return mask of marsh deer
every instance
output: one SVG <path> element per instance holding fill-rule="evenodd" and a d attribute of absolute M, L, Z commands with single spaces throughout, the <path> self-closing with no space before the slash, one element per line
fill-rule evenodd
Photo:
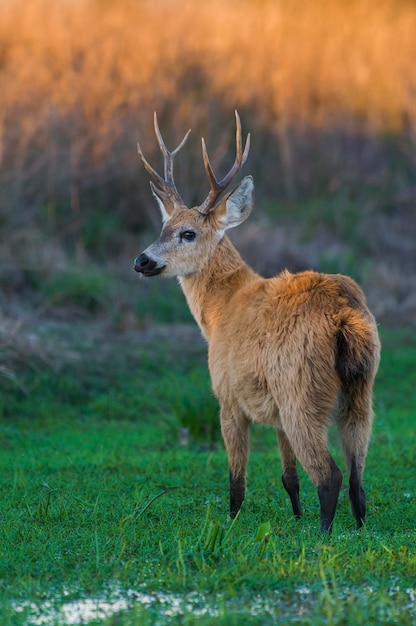
<path fill-rule="evenodd" d="M 349 495 L 353 514 L 359 528 L 363 525 L 366 513 L 366 501 L 362 478 L 372 424 L 372 387 L 379 360 L 379 341 L 376 324 L 359 286 L 349 277 L 307 271 L 296 274 L 284 271 L 276 277 L 264 279 L 247 266 L 225 233 L 243 222 L 252 211 L 254 186 L 252 177 L 247 176 L 231 191 L 222 196 L 240 170 L 249 154 L 250 134 L 243 149 L 240 119 L 236 111 L 236 159 L 229 172 L 219 182 L 212 168 L 203 138 L 202 145 L 203 160 L 210 184 L 210 191 L 201 205 L 188 209 L 176 189 L 173 173 L 173 159 L 187 139 L 189 131 L 176 149 L 170 152 L 163 141 L 155 114 L 153 127 L 164 159 L 164 176 L 159 175 L 148 162 L 138 145 L 139 156 L 152 181 L 150 185 L 162 213 L 163 226 L 160 236 L 134 262 L 134 270 L 147 277 L 159 275 L 178 278 L 190 308 L 208 343 L 209 366 L 213 389 L 220 405 L 221 430 L 228 457 L 230 480 L 230 516 L 236 516 L 244 499 L 249 445 L 249 426 L 251 422 L 271 425 L 276 429 L 282 465 L 282 480 L 296 517 L 302 516 L 296 463 L 298 459 L 316 486 L 320 504 L 320 529 L 331 532 L 343 475 L 328 450 L 327 431 L 332 418 L 336 421 L 349 474 Z"/>

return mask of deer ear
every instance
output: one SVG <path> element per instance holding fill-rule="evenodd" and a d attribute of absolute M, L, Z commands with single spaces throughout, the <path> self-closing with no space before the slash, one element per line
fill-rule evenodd
<path fill-rule="evenodd" d="M 221 225 L 223 230 L 235 227 L 242 223 L 249 215 L 253 207 L 254 195 L 254 184 L 252 176 L 246 176 L 241 182 L 238 187 L 231 192 L 218 206 L 218 212 L 217 216 Z"/>
<path fill-rule="evenodd" d="M 172 203 L 164 192 L 153 184 L 154 183 L 150 182 L 150 186 L 153 194 L 158 204 L 162 217 L 163 223 L 167 222 L 170 218 L 174 207 Z"/>

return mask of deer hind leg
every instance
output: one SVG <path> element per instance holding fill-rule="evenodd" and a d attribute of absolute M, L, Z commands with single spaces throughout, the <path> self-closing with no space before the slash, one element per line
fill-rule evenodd
<path fill-rule="evenodd" d="M 349 472 L 349 495 L 352 511 L 359 529 L 363 526 L 366 514 L 366 496 L 362 483 L 362 479 L 371 431 L 372 421 L 372 385 L 366 382 L 356 386 L 345 395 L 345 401 L 338 418 L 338 424 L 341 442 L 347 467 Z"/>
<path fill-rule="evenodd" d="M 294 453 L 316 486 L 320 503 L 320 530 L 331 532 L 342 482 L 342 473 L 329 452 L 327 445 L 327 430 L 329 422 L 329 412 L 324 412 L 314 416 L 311 411 L 303 412 L 298 410 L 286 415 L 281 411 L 281 419 L 283 427 Z"/>
<path fill-rule="evenodd" d="M 246 469 L 248 460 L 249 440 L 249 423 L 242 412 L 238 409 L 221 408 L 221 431 L 228 458 L 230 482 L 230 515 L 233 519 L 238 512 L 241 506 L 245 496 L 246 474 Z"/>
<path fill-rule="evenodd" d="M 299 480 L 296 467 L 296 456 L 285 433 L 282 429 L 277 429 L 277 436 L 280 452 L 282 468 L 282 482 L 284 487 L 290 498 L 294 515 L 298 520 L 302 515 L 299 493 Z"/>

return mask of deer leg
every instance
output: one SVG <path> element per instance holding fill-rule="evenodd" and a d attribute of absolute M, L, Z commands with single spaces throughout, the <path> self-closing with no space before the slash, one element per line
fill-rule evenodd
<path fill-rule="evenodd" d="M 318 483 L 317 488 L 320 505 L 320 530 L 324 532 L 328 531 L 330 533 L 332 530 L 333 521 L 335 516 L 338 500 L 343 478 L 342 473 L 331 456 L 328 451 L 327 456 L 327 462 L 330 469 L 330 477 L 323 480 Z"/>
<path fill-rule="evenodd" d="M 329 419 L 325 420 L 320 417 L 315 417 L 309 412 L 306 417 L 304 413 L 294 412 L 287 416 L 281 411 L 282 425 L 294 453 L 317 488 L 320 505 L 320 530 L 326 532 L 331 532 L 342 482 L 342 474 L 328 450 L 327 443 L 327 430 Z"/>
<path fill-rule="evenodd" d="M 357 463 L 356 457 L 352 456 L 351 461 L 349 485 L 349 495 L 352 511 L 357 523 L 357 528 L 361 528 L 365 522 L 366 512 L 366 495 L 362 483 L 362 475 L 364 467 L 364 463 Z"/>
<path fill-rule="evenodd" d="M 245 496 L 245 474 L 233 474 L 230 469 L 230 517 L 233 518 L 235 517 L 240 509 Z"/>
<path fill-rule="evenodd" d="M 238 512 L 241 506 L 245 496 L 246 470 L 248 459 L 249 437 L 249 422 L 241 412 L 221 409 L 221 427 L 222 435 L 228 458 L 230 482 L 230 515 L 233 519 Z"/>
<path fill-rule="evenodd" d="M 370 384 L 365 383 L 354 388 L 347 398 L 345 405 L 339 416 L 338 421 L 341 442 L 349 474 L 349 495 L 352 511 L 359 529 L 364 525 L 366 513 L 366 496 L 362 483 L 362 479 L 371 431 L 372 419 L 372 405 L 371 400 L 372 390 Z"/>
<path fill-rule="evenodd" d="M 294 515 L 298 520 L 302 515 L 299 493 L 299 480 L 296 467 L 296 457 L 284 431 L 281 429 L 277 429 L 277 436 L 280 452 L 282 468 L 282 482 L 284 487 L 290 498 Z"/>

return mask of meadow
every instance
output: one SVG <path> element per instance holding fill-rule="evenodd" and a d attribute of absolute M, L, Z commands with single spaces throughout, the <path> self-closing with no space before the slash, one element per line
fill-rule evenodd
<path fill-rule="evenodd" d="M 0 621 L 3 626 L 124 626 L 280 624 L 327 625 L 416 624 L 416 489 L 415 485 L 416 321 L 416 97 L 416 4 L 407 0 L 338 0 L 301 3 L 296 0 L 165 0 L 8 0 L 0 3 L 0 348 Z M 254 175 L 257 205 L 250 220 L 232 236 L 243 257 L 260 273 L 270 276 L 285 267 L 349 273 L 362 285 L 379 322 L 383 348 L 375 395 L 375 423 L 365 476 L 369 508 L 365 529 L 356 531 L 344 488 L 331 537 L 318 533 L 318 504 L 314 486 L 302 472 L 303 521 L 294 520 L 280 478 L 280 463 L 273 431 L 253 428 L 247 498 L 240 515 L 232 523 L 228 517 L 228 469 L 206 365 L 206 348 L 174 281 L 138 282 L 132 271 L 133 258 L 155 238 L 161 221 L 136 151 L 137 140 L 156 169 L 161 163 L 151 123 L 155 109 L 168 147 L 175 146 L 190 126 L 194 132 L 175 163 L 175 181 L 186 203 L 200 203 L 209 186 L 202 165 L 200 137 L 204 135 L 216 172 L 228 169 L 234 157 L 234 109 L 240 112 L 244 133 L 251 132 L 252 146 L 244 173 Z M 343 467 L 335 432 L 330 446 Z"/>
<path fill-rule="evenodd" d="M 228 516 L 228 469 L 218 427 L 217 406 L 210 389 L 204 344 L 193 325 L 157 325 L 125 334 L 110 329 L 107 324 L 93 319 L 79 323 L 50 323 L 38 330 L 42 339 L 62 349 L 59 365 L 34 362 L 20 371 L 19 384 L 3 379 L 1 401 L 1 593 L 1 621 L 4 626 L 84 624 L 104 625 L 189 624 L 416 624 L 415 457 L 416 344 L 413 331 L 381 329 L 384 350 L 375 396 L 376 419 L 365 476 L 369 508 L 366 528 L 356 532 L 345 487 L 342 491 L 333 534 L 329 537 L 318 533 L 318 503 L 314 487 L 303 472 L 300 478 L 305 515 L 301 523 L 292 518 L 289 502 L 281 484 L 278 452 L 272 429 L 253 428 L 247 499 L 239 516 L 232 523 Z M 331 435 L 331 446 L 343 466 L 335 435 Z"/>

